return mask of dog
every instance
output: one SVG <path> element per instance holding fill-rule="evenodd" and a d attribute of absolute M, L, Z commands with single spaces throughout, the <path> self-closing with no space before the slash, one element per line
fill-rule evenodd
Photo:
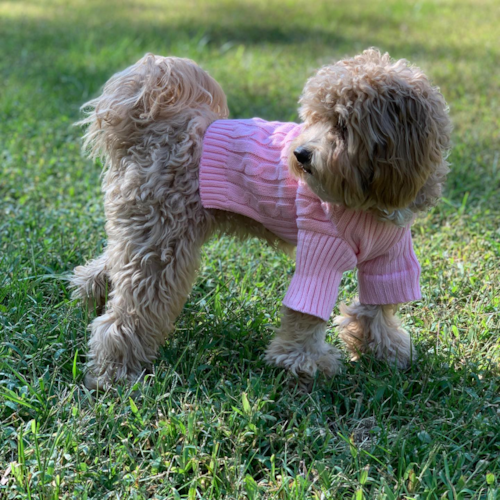
<path fill-rule="evenodd" d="M 446 100 L 420 69 L 372 48 L 354 56 L 323 67 L 307 82 L 299 102 L 301 124 L 229 119 L 226 97 L 218 83 L 191 60 L 147 54 L 134 65 L 112 77 L 104 87 L 102 95 L 86 104 L 84 147 L 92 158 L 101 157 L 104 165 L 103 186 L 108 244 L 102 256 L 74 270 L 72 281 L 74 296 L 102 312 L 90 325 L 89 358 L 85 383 L 89 388 L 107 387 L 118 381 L 135 382 L 154 361 L 159 347 L 172 331 L 196 277 L 202 245 L 216 232 L 244 237 L 258 237 L 285 251 L 297 246 L 296 270 L 282 306 L 281 323 L 265 354 L 267 362 L 291 371 L 306 388 L 318 371 L 331 378 L 341 367 L 340 353 L 325 341 L 327 322 L 333 309 L 343 271 L 358 268 L 359 299 L 349 306 L 342 304 L 336 321 L 341 336 L 354 360 L 367 351 L 404 369 L 412 359 L 412 343 L 396 314 L 399 303 L 420 299 L 420 268 L 412 247 L 410 228 L 416 215 L 437 203 L 447 174 L 451 127 Z"/>

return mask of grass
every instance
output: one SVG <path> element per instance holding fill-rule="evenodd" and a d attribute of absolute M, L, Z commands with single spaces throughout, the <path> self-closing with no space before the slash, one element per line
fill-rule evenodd
<path fill-rule="evenodd" d="M 500 499 L 500 272 L 499 61 L 498 28 L 500 5 L 496 0 L 361 0 L 333 2 L 329 0 L 213 0 L 19 0 L 0 3 L 0 162 L 0 499 L 47 499 L 240 498 Z M 420 359 L 405 373 L 367 357 L 330 381 L 318 378 L 311 395 L 297 394 L 282 371 L 266 367 L 261 357 L 276 324 L 281 300 L 293 271 L 293 261 L 253 240 L 242 246 L 229 239 L 217 239 L 206 247 L 203 268 L 172 338 L 161 351 L 154 373 L 144 385 L 95 396 L 82 387 L 88 324 L 93 316 L 71 301 L 65 277 L 76 265 L 97 254 L 106 242 L 98 168 L 80 155 L 80 131 L 72 127 L 81 104 L 94 95 L 113 72 L 132 63 L 148 51 L 194 58 L 226 89 L 233 118 L 256 116 L 283 121 L 296 119 L 296 101 L 305 80 L 320 64 L 373 45 L 421 65 L 441 87 L 450 104 L 455 125 L 451 172 L 445 200 L 414 227 L 415 248 L 422 265 L 422 301 L 404 306 L 401 314 L 415 341 Z M 344 278 L 340 300 L 350 300 L 357 291 L 353 274 Z M 338 343 L 332 327 L 330 342 Z"/>

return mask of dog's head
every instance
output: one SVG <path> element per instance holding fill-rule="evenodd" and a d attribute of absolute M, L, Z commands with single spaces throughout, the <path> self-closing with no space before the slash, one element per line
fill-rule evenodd
<path fill-rule="evenodd" d="M 377 50 L 370 49 L 357 56 L 320 69 L 307 83 L 300 100 L 300 116 L 304 123 L 303 130 L 292 146 L 289 163 L 292 173 L 303 179 L 318 196 L 325 201 L 342 204 L 350 208 L 372 211 L 380 217 L 404 225 L 413 217 L 413 213 L 433 205 L 439 197 L 448 169 L 446 158 L 450 144 L 451 127 L 446 102 L 437 88 L 432 86 L 421 70 L 408 64 L 405 60 L 392 61 L 387 53 L 383 55 Z"/>

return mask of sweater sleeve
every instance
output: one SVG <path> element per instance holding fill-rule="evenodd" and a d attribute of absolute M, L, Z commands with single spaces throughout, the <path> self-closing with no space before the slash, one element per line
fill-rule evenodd
<path fill-rule="evenodd" d="M 327 322 L 335 305 L 343 272 L 352 269 L 356 266 L 356 257 L 350 246 L 338 237 L 313 231 L 299 230 L 297 250 L 296 269 L 283 303 L 291 309 L 321 318 Z"/>
<path fill-rule="evenodd" d="M 411 234 L 409 228 L 402 239 L 385 253 L 373 259 L 358 264 L 359 297 L 362 304 L 384 305 L 408 302 L 420 299 L 421 295 L 419 282 L 420 272 L 420 266 L 413 249 Z"/>

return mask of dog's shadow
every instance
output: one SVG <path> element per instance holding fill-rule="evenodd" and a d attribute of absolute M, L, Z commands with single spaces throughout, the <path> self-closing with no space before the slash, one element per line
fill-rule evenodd
<path fill-rule="evenodd" d="M 262 397 L 272 394 L 275 398 L 285 400 L 291 409 L 308 407 L 313 410 L 320 405 L 331 428 L 337 428 L 340 420 L 345 419 L 398 414 L 402 421 L 418 419 L 436 407 L 451 408 L 465 397 L 487 402 L 492 396 L 489 381 L 498 380 L 499 370 L 493 363 L 483 359 L 480 363 L 468 362 L 452 349 L 439 350 L 427 340 L 415 342 L 415 355 L 408 369 L 402 370 L 392 364 L 377 360 L 368 353 L 357 362 L 349 361 L 347 352 L 343 349 L 345 362 L 342 372 L 330 379 L 318 374 L 309 393 L 304 393 L 296 379 L 282 369 L 268 366 L 262 357 L 276 325 L 270 324 L 261 312 L 254 317 L 255 310 L 241 309 L 233 315 L 227 313 L 222 321 L 208 316 L 204 322 L 187 315 L 181 317 L 174 335 L 162 348 L 155 370 L 156 376 L 167 370 L 160 378 L 174 377 L 176 383 L 192 390 L 209 393 L 222 384 L 237 393 L 250 391 Z M 334 329 L 330 329 L 333 342 L 342 350 Z"/>
<path fill-rule="evenodd" d="M 438 348 L 438 343 L 427 339 L 415 340 L 415 357 L 407 370 L 400 370 L 395 366 L 366 355 L 356 362 L 349 362 L 346 352 L 344 370 L 330 380 L 318 374 L 309 393 L 304 393 L 295 378 L 282 369 L 268 366 L 262 357 L 276 325 L 258 306 L 235 304 L 233 297 L 215 311 L 212 304 L 199 304 L 207 290 L 195 287 L 194 293 L 177 322 L 175 331 L 162 348 L 151 372 L 140 385 L 120 389 L 128 400 L 128 394 L 143 400 L 143 405 L 151 415 L 175 414 L 182 422 L 194 414 L 229 422 L 243 433 L 248 426 L 251 435 L 258 429 L 260 447 L 267 450 L 271 442 L 285 444 L 292 449 L 302 449 L 306 444 L 322 450 L 333 438 L 336 449 L 343 446 L 355 453 L 362 449 L 375 456 L 389 449 L 400 449 L 406 439 L 421 441 L 423 446 L 431 446 L 434 441 L 439 442 L 441 426 L 476 418 L 478 414 L 492 422 L 498 419 L 496 407 L 499 370 L 487 358 L 475 363 L 464 359 L 462 353 L 450 347 Z M 329 341 L 341 348 L 333 329 Z M 481 440 L 489 439 L 486 430 Z M 222 292 L 220 300 L 227 299 Z"/>

